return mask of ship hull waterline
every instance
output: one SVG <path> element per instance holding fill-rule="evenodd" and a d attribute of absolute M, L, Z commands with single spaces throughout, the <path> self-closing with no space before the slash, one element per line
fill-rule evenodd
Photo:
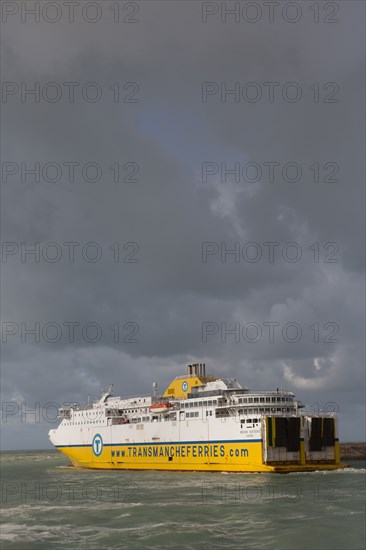
<path fill-rule="evenodd" d="M 346 468 L 349 466 L 338 461 L 322 462 L 306 462 L 304 449 L 302 444 L 300 454 L 300 462 L 268 464 L 262 462 L 262 442 L 246 442 L 245 445 L 239 444 L 226 444 L 216 445 L 217 450 L 213 444 L 199 445 L 193 457 L 195 445 L 187 445 L 192 448 L 189 453 L 186 445 L 167 444 L 163 446 L 147 444 L 144 449 L 133 444 L 123 446 L 119 448 L 125 448 L 123 457 L 111 457 L 113 446 L 105 446 L 100 456 L 96 457 L 91 445 L 57 446 L 58 451 L 68 457 L 73 467 L 85 469 L 110 470 L 130 470 L 141 471 L 145 470 L 166 471 L 249 473 L 288 473 L 322 471 L 332 471 Z M 158 451 L 150 457 L 147 452 L 143 455 L 146 448 L 150 449 L 155 447 Z M 191 456 L 181 456 L 183 447 Z M 197 456 L 203 446 L 201 456 Z M 339 443 L 337 443 L 337 450 L 339 453 Z"/>

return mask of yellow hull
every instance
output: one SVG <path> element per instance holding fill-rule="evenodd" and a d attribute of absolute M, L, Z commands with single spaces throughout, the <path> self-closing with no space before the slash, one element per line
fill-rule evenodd
<path fill-rule="evenodd" d="M 99 469 L 167 470 L 176 471 L 241 472 L 271 472 L 286 473 L 302 471 L 329 470 L 344 468 L 347 466 L 339 462 L 339 442 L 336 442 L 335 455 L 335 460 L 327 462 L 306 462 L 303 442 L 301 443 L 300 458 L 299 462 L 288 462 L 264 463 L 262 441 L 256 441 L 222 443 L 218 442 L 212 443 L 205 442 L 161 444 L 157 443 L 113 445 L 104 445 L 100 455 L 96 456 L 91 446 L 59 446 L 58 450 L 65 454 L 75 467 Z"/>

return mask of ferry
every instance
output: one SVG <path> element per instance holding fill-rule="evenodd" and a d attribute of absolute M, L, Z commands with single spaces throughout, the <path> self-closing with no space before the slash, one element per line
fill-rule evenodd
<path fill-rule="evenodd" d="M 280 389 L 269 391 L 253 391 L 241 386 L 236 379 L 206 375 L 205 363 L 188 364 L 187 374 L 174 379 L 162 395 L 157 395 L 157 386 L 154 382 L 151 395 L 124 398 L 113 395 L 112 386 L 94 402 L 85 405 L 66 403 L 59 409 L 60 425 L 49 431 L 50 442 L 60 451 L 65 454 L 76 467 L 98 469 L 171 470 L 186 471 L 287 473 L 291 472 L 340 469 L 347 466 L 340 463 L 340 452 L 337 417 L 335 412 L 307 413 L 304 404 L 295 399 L 294 393 Z"/>

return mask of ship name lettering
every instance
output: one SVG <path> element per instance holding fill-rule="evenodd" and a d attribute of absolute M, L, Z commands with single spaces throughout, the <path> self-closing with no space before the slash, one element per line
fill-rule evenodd
<path fill-rule="evenodd" d="M 129 458 L 147 458 L 178 457 L 187 458 L 191 457 L 196 458 L 208 457 L 221 458 L 225 457 L 225 445 L 221 444 L 205 445 L 198 444 L 198 445 L 170 445 L 163 446 L 159 445 L 139 446 L 140 447 L 131 446 L 127 447 Z M 229 452 L 230 457 L 248 457 L 248 449 L 230 449 Z"/>

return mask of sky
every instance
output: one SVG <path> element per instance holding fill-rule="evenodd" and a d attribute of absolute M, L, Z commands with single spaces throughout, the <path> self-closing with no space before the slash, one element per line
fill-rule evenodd
<path fill-rule="evenodd" d="M 365 117 L 364 4 L 358 1 L 273 3 L 173 1 L 110 2 L 106 0 L 75 5 L 26 2 L 37 11 L 28 13 L 21 2 L 2 3 L 2 208 L 1 351 L 2 450 L 50 448 L 47 431 L 55 426 L 55 406 L 95 398 L 113 382 L 116 395 L 148 394 L 155 381 L 162 393 L 172 378 L 185 373 L 187 363 L 203 362 L 210 374 L 236 378 L 244 387 L 267 390 L 279 387 L 292 391 L 311 410 L 338 410 L 342 441 L 365 440 L 364 257 L 364 175 Z"/>

